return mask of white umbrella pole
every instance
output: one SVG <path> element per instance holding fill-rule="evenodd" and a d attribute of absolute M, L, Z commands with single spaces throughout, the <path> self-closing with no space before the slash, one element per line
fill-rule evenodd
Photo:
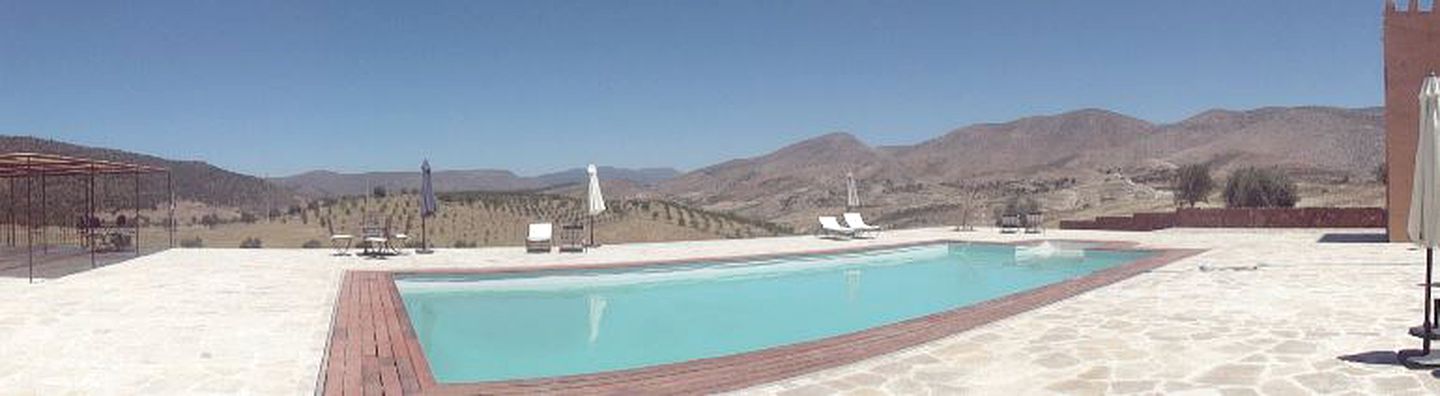
<path fill-rule="evenodd" d="M 1440 216 L 1436 216 L 1440 207 L 1436 183 L 1437 161 L 1437 129 L 1440 125 L 1440 81 L 1433 73 L 1424 80 L 1419 98 L 1420 111 L 1419 134 L 1415 160 L 1416 165 L 1407 231 L 1412 240 L 1426 247 L 1426 267 L 1424 284 L 1424 317 L 1419 328 L 1411 328 L 1411 334 L 1422 338 L 1421 355 L 1405 358 L 1406 362 L 1419 366 L 1440 366 L 1440 354 L 1432 354 L 1431 346 L 1436 324 L 1433 289 L 1434 248 L 1440 235 Z"/>

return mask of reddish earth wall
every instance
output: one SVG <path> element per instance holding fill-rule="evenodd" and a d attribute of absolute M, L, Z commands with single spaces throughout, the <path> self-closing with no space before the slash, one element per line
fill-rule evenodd
<path fill-rule="evenodd" d="M 1139 213 L 1129 216 L 1114 216 L 1100 217 L 1093 220 L 1065 220 L 1060 222 L 1060 229 L 1076 229 L 1134 231 L 1147 231 L 1175 227 L 1212 228 L 1383 228 L 1387 225 L 1386 212 L 1383 208 L 1274 208 L 1256 209 L 1234 208 L 1184 208 L 1173 212 Z"/>
<path fill-rule="evenodd" d="M 1440 12 L 1420 9 L 1418 0 L 1410 0 L 1403 9 L 1398 9 L 1392 0 L 1386 0 L 1383 27 L 1385 102 L 1387 185 L 1388 233 L 1392 241 L 1403 241 L 1409 207 L 1418 129 L 1418 92 L 1424 77 L 1433 72 L 1440 73 Z"/>

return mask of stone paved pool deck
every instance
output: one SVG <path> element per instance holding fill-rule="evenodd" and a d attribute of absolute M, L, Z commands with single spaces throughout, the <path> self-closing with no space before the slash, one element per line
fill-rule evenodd
<path fill-rule="evenodd" d="M 1419 320 L 1423 253 L 1403 244 L 1318 242 L 1324 234 L 1358 232 L 1339 230 L 1216 230 L 1176 229 L 1154 232 L 1052 231 L 1040 236 L 925 229 L 888 232 L 876 240 L 841 242 L 802 237 L 607 246 L 584 254 L 525 254 L 518 248 L 443 250 L 433 256 L 404 256 L 381 260 L 329 256 L 325 250 L 177 249 L 35 285 L 0 277 L 0 394 L 314 394 L 339 285 L 345 270 L 409 270 L 427 268 L 486 268 L 572 264 L 592 264 L 809 251 L 946 239 L 989 241 L 1056 239 L 1132 241 L 1147 247 L 1210 249 L 1204 253 L 1060 302 L 906 350 L 739 391 L 763 394 L 1122 394 L 1127 393 L 1268 394 L 1440 394 L 1440 380 L 1433 370 L 1412 370 L 1392 363 L 1396 349 L 1419 347 L 1403 330 Z M 1258 265 L 1258 270 L 1229 270 Z"/>

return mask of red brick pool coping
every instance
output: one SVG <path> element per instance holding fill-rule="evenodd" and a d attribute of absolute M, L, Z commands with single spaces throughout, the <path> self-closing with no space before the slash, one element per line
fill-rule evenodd
<path fill-rule="evenodd" d="M 1204 251 L 1180 249 L 1138 249 L 1157 253 L 1147 258 L 1073 279 L 965 307 L 848 334 L 745 353 L 627 370 L 547 378 L 459 384 L 440 384 L 434 378 L 394 282 L 395 274 L 499 274 L 562 270 L 604 269 L 710 261 L 741 261 L 805 255 L 845 253 L 942 243 L 1005 244 L 945 239 L 910 243 L 789 253 L 604 264 L 535 266 L 519 268 L 455 269 L 428 269 L 409 271 L 348 271 L 341 283 L 324 364 L 321 370 L 321 391 L 327 395 L 470 394 L 516 394 L 547 393 L 582 394 L 696 394 L 735 390 L 860 361 L 929 342 L 1059 301 L 1134 276 Z M 1056 240 L 1097 244 L 1092 249 L 1129 249 L 1134 243 L 1102 241 Z"/>

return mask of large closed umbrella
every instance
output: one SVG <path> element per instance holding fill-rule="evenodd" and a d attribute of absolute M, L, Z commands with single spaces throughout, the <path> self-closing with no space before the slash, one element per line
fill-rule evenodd
<path fill-rule="evenodd" d="M 422 162 L 422 186 L 421 191 L 420 214 L 422 221 L 422 247 L 416 253 L 431 253 L 428 242 L 428 234 L 426 228 L 426 219 L 437 213 L 438 209 L 438 203 L 435 196 L 432 182 L 431 169 L 427 160 Z"/>
<path fill-rule="evenodd" d="M 847 182 L 847 212 L 860 206 L 860 202 L 856 185 L 854 178 L 853 173 L 847 172 L 846 176 Z"/>
<path fill-rule="evenodd" d="M 594 216 L 604 212 L 606 208 L 598 177 L 598 169 L 594 164 L 590 164 L 587 168 L 589 182 L 587 198 L 588 198 L 588 214 L 590 218 L 590 231 L 589 246 L 597 246 L 594 237 Z"/>
<path fill-rule="evenodd" d="M 1422 355 L 1409 358 L 1414 363 L 1432 365 L 1440 364 L 1440 356 L 1431 356 L 1430 342 L 1435 324 L 1432 320 L 1432 294 L 1433 251 L 1440 243 L 1440 186 L 1436 178 L 1440 176 L 1440 159 L 1436 158 L 1440 150 L 1440 140 L 1436 136 L 1440 126 L 1440 80 L 1433 73 L 1424 80 L 1419 97 L 1420 111 L 1417 148 L 1407 231 L 1412 242 L 1426 249 L 1426 276 L 1424 285 L 1425 305 L 1423 323 L 1418 335 L 1422 338 Z"/>

